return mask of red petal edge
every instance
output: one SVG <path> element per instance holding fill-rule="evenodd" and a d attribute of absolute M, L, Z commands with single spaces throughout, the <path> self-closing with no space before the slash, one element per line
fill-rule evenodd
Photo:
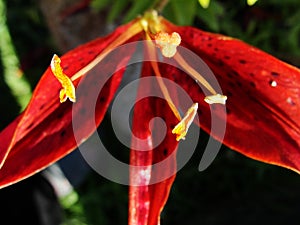
<path fill-rule="evenodd" d="M 182 38 L 182 44 L 202 58 L 214 73 L 221 86 L 223 93 L 229 97 L 226 104 L 227 112 L 227 124 L 225 138 L 220 140 L 217 134 L 212 133 L 213 136 L 218 139 L 231 148 L 249 157 L 260 161 L 285 167 L 294 171 L 300 174 L 300 76 L 300 70 L 262 51 L 239 40 L 217 34 L 208 33 L 192 27 L 179 27 L 164 21 L 168 28 L 179 33 Z M 199 111 L 201 119 L 201 127 L 208 132 L 210 132 L 210 113 L 207 104 L 203 102 L 203 95 L 191 77 L 184 78 L 183 73 L 176 72 L 174 77 L 180 84 L 191 96 L 195 101 L 199 102 Z M 218 117 L 218 109 L 216 108 L 213 113 Z M 172 73 L 173 69 L 169 69 L 168 73 Z"/>
<path fill-rule="evenodd" d="M 49 68 L 46 71 L 40 80 L 33 94 L 33 96 L 26 110 L 14 121 L 0 133 L 0 160 L 4 164 L 0 171 L 0 187 L 4 187 L 23 179 L 38 172 L 66 155 L 76 148 L 78 144 L 78 137 L 75 141 L 72 121 L 75 117 L 82 125 L 79 129 L 79 143 L 90 136 L 93 133 L 95 125 L 99 125 L 118 86 L 125 68 L 122 68 L 114 74 L 105 85 L 99 94 L 98 101 L 94 109 L 88 108 L 89 104 L 92 104 L 89 99 L 93 92 L 99 92 L 94 80 L 97 76 L 101 78 L 101 72 L 106 71 L 113 71 L 120 65 L 124 65 L 124 62 L 128 61 L 131 54 L 126 52 L 121 59 L 117 58 L 114 64 L 108 63 L 101 68 L 97 67 L 85 75 L 84 79 L 79 79 L 74 82 L 75 86 L 81 85 L 86 85 L 85 92 L 77 93 L 78 100 L 76 103 L 76 110 L 72 109 L 72 103 L 68 101 L 62 104 L 59 101 L 59 91 L 61 87 Z M 132 24 L 128 24 L 118 28 L 114 32 L 107 36 L 83 45 L 67 53 L 61 57 L 63 70 L 70 77 L 90 62 L 105 49 L 105 47 L 115 39 Z M 95 116 L 88 118 L 89 113 Z"/>
<path fill-rule="evenodd" d="M 155 225 L 159 224 L 160 214 L 167 200 L 172 185 L 176 175 L 176 152 L 178 144 L 173 134 L 171 133 L 172 127 L 178 123 L 178 121 L 165 101 L 161 99 L 152 97 L 148 97 L 137 102 L 134 109 L 133 126 L 133 134 L 137 137 L 144 140 L 148 140 L 147 142 L 143 142 L 146 146 L 136 143 L 140 148 L 144 148 L 151 149 L 155 139 L 159 139 L 163 135 L 165 136 L 162 142 L 156 147 L 149 151 L 139 151 L 132 149 L 130 155 L 130 180 L 131 182 L 129 194 L 129 225 L 140 225 L 140 224 Z M 161 130 L 156 127 L 155 122 L 153 126 L 154 128 L 152 134 L 149 128 L 150 120 L 154 117 L 163 117 L 167 126 L 166 134 L 161 133 Z M 153 74 L 150 63 L 144 62 L 143 67 L 143 75 Z M 144 86 L 140 86 L 138 96 L 142 92 L 146 92 L 153 93 L 153 89 L 158 88 L 150 85 L 148 87 Z M 163 168 L 155 169 L 155 164 L 164 161 Z M 159 179 L 166 175 L 167 179 Z M 133 186 L 133 184 L 141 184 L 138 186 Z M 151 96 L 151 94 L 146 95 L 144 96 Z M 139 166 L 138 168 L 133 166 Z M 154 181 L 161 180 L 158 182 Z"/>

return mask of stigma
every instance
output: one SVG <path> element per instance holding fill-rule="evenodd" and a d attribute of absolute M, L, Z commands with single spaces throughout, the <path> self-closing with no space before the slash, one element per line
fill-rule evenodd
<path fill-rule="evenodd" d="M 140 20 L 140 24 L 146 35 L 146 39 L 149 40 L 153 40 L 155 44 L 158 48 L 160 48 L 162 55 L 165 57 L 171 58 L 172 57 L 176 54 L 177 50 L 177 46 L 179 46 L 181 42 L 181 38 L 179 34 L 176 32 L 169 33 L 165 32 L 164 27 L 161 23 L 161 18 L 155 10 L 151 10 L 146 12 Z"/>
<path fill-rule="evenodd" d="M 177 46 L 179 46 L 181 42 L 181 38 L 179 34 L 175 32 L 169 34 L 165 32 L 160 32 L 156 34 L 154 38 L 157 46 L 161 49 L 162 55 L 169 58 L 173 57 L 176 53 L 177 51 Z"/>

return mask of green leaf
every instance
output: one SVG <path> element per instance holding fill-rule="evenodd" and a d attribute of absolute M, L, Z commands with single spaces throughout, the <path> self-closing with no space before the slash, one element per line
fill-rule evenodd
<path fill-rule="evenodd" d="M 211 31 L 218 32 L 220 31 L 220 21 L 219 21 L 221 16 L 224 15 L 224 11 L 225 11 L 222 5 L 219 3 L 215 1 L 211 2 L 211 3 L 209 8 L 205 9 L 201 7 L 198 7 L 197 12 L 197 17 L 203 21 L 208 27 Z"/>
<path fill-rule="evenodd" d="M 194 0 L 172 0 L 167 6 L 164 11 L 164 15 L 170 20 L 178 25 L 190 25 L 192 24 L 196 14 L 197 6 L 197 2 Z"/>
<path fill-rule="evenodd" d="M 125 16 L 123 20 L 124 23 L 128 22 L 136 17 L 140 14 L 141 14 L 147 9 L 151 6 L 152 2 L 152 0 L 134 0 L 131 7 L 129 11 Z"/>
<path fill-rule="evenodd" d="M 92 0 L 92 2 L 90 4 L 92 8 L 98 11 L 102 10 L 104 8 L 108 5 L 109 1 L 110 0 Z"/>
<path fill-rule="evenodd" d="M 108 22 L 111 22 L 117 18 L 128 4 L 128 1 L 120 0 L 115 0 L 114 4 L 112 6 L 111 10 L 110 10 L 108 15 L 107 18 Z"/>

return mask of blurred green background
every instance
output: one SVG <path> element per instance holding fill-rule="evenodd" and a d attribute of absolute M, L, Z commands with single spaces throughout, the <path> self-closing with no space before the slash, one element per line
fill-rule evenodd
<path fill-rule="evenodd" d="M 197 150 L 187 165 L 179 172 L 162 216 L 162 224 L 200 224 L 205 225 L 240 224 L 299 224 L 298 217 L 300 210 L 300 177 L 292 171 L 254 161 L 230 150 L 224 146 L 211 166 L 202 173 L 197 170 L 202 154 L 201 142 Z M 192 25 L 204 30 L 226 34 L 243 40 L 262 49 L 283 60 L 300 67 L 300 0 L 260 0 L 252 6 L 247 5 L 247 1 L 230 1 L 212 0 L 207 10 L 201 7 L 197 0 L 171 0 L 163 12 L 164 16 L 179 25 Z M 49 26 L 49 18 L 41 8 L 46 6 L 49 1 L 23 0 L 6 0 L 7 13 L 1 16 L 6 19 L 11 38 L 10 46 L 1 45 L 0 80 L 1 107 L 0 127 L 3 128 L 18 115 L 22 107 L 22 96 L 12 92 L 12 88 L 5 76 L 8 71 L 16 73 L 16 77 L 21 76 L 24 84 L 33 89 L 49 63 L 53 53 L 58 52 L 63 53 L 67 47 L 63 47 L 57 34 L 54 27 Z M 113 183 L 101 177 L 94 172 L 90 172 L 86 180 L 77 187 L 72 194 L 61 200 L 64 209 L 65 219 L 64 225 L 94 225 L 127 224 L 128 187 Z M 87 24 L 89 30 L 104 30 L 104 27 L 114 26 L 128 21 L 136 16 L 152 5 L 154 1 L 126 0 L 94 0 L 89 4 L 78 5 L 79 0 L 73 1 L 66 0 L 69 4 L 62 6 L 67 10 L 60 10 L 58 15 L 65 26 L 76 26 L 69 21 L 78 16 L 84 17 L 88 14 L 99 15 L 104 19 L 99 27 L 95 26 L 90 20 Z M 121 154 L 113 138 L 108 138 L 107 145 L 114 146 L 112 150 L 115 155 Z M 7 62 L 7 55 L 3 54 L 4 46 L 12 50 L 7 50 L 19 61 Z M 110 125 L 107 119 L 99 129 L 110 130 Z M 200 140 L 208 139 L 207 135 L 202 132 Z M 52 1 L 52 4 L 63 4 L 62 1 Z M 49 5 L 49 12 L 54 5 Z M 76 36 L 76 32 L 70 35 Z"/>

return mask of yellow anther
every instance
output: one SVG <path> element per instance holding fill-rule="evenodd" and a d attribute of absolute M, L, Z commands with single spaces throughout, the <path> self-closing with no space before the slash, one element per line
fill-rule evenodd
<path fill-rule="evenodd" d="M 225 105 L 227 98 L 227 96 L 219 94 L 215 94 L 215 95 L 206 96 L 204 100 L 206 102 L 209 104 L 213 104 L 217 103 Z"/>
<path fill-rule="evenodd" d="M 173 134 L 176 134 L 176 139 L 178 142 L 181 138 L 182 139 L 184 140 L 189 128 L 195 117 L 197 112 L 198 107 L 198 103 L 194 103 L 188 110 L 183 119 L 176 125 L 172 131 Z"/>
<path fill-rule="evenodd" d="M 168 57 L 172 57 L 176 54 L 177 48 L 176 50 L 177 46 L 181 43 L 181 38 L 179 34 L 175 32 L 174 31 L 171 35 L 167 33 L 163 32 L 160 32 L 155 35 L 155 39 L 157 46 L 161 49 L 162 53 L 163 56 Z"/>
<path fill-rule="evenodd" d="M 68 97 L 70 101 L 75 102 L 76 100 L 75 92 L 75 88 L 72 82 L 69 77 L 65 74 L 64 75 L 63 70 L 60 64 L 61 62 L 61 60 L 55 53 L 52 59 L 50 66 L 52 72 L 61 84 L 62 86 L 62 90 L 61 88 L 59 96 L 60 98 L 60 103 L 65 102 Z"/>

